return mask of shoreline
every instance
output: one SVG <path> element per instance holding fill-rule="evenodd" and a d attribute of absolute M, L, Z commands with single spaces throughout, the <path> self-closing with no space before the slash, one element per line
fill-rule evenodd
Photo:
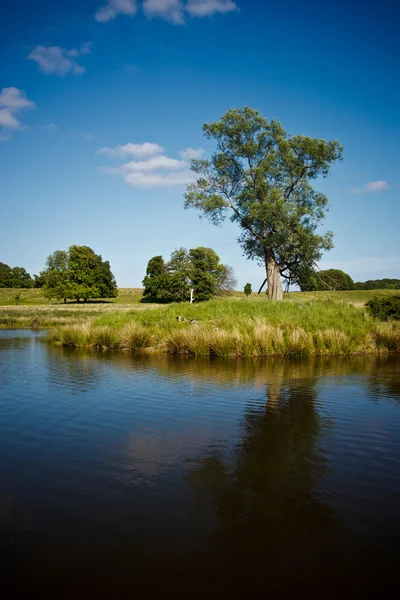
<path fill-rule="evenodd" d="M 20 329 L 49 330 L 44 339 L 57 345 L 72 348 L 88 348 L 121 352 L 135 352 L 220 357 L 296 357 L 400 354 L 400 321 L 380 321 L 372 318 L 364 308 L 344 301 L 326 300 L 285 301 L 277 303 L 255 300 L 219 299 L 197 304 L 139 305 L 104 307 L 85 306 L 71 309 L 34 306 L 0 310 L 0 329 Z"/>

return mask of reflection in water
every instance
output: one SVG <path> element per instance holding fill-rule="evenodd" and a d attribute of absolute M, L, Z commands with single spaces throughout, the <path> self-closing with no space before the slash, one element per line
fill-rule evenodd
<path fill-rule="evenodd" d="M 71 351 L 50 347 L 28 332 L 24 339 L 0 338 L 0 548 L 6 572 L 16 591 L 19 583 L 40 596 L 121 598 L 145 591 L 197 593 L 234 597 L 239 590 L 244 597 L 327 597 L 372 590 L 373 578 L 387 580 L 399 557 L 396 535 L 400 521 L 399 358 L 385 357 L 296 361 L 280 360 L 231 360 Z"/>
<path fill-rule="evenodd" d="M 333 509 L 318 491 L 318 484 L 328 469 L 328 462 L 321 452 L 320 444 L 322 437 L 329 435 L 332 425 L 331 419 L 320 417 L 316 409 L 316 380 L 308 378 L 310 365 L 297 364 L 291 371 L 285 363 L 280 363 L 267 383 L 267 402 L 264 406 L 259 403 L 249 403 L 245 411 L 242 435 L 231 456 L 224 456 L 217 448 L 211 449 L 207 456 L 191 466 L 188 481 L 198 495 L 208 492 L 219 522 L 213 537 L 213 550 L 218 564 L 225 562 L 225 572 L 235 573 L 234 582 L 237 586 L 243 579 L 247 588 L 249 580 L 258 587 L 262 580 L 268 579 L 268 590 L 297 588 L 300 575 L 304 576 L 305 561 L 315 561 L 322 541 L 337 520 Z M 321 577 L 317 567 L 313 573 L 314 582 Z M 291 582 L 284 578 L 289 576 L 293 578 Z M 290 370 L 291 378 L 285 377 Z"/>
<path fill-rule="evenodd" d="M 72 394 L 76 395 L 87 392 L 98 385 L 103 375 L 102 371 L 99 367 L 99 363 L 94 358 L 93 353 L 89 353 L 84 350 L 75 350 L 66 348 L 54 347 L 46 355 L 48 363 L 47 366 L 49 381 L 49 385 L 57 389 L 66 389 Z"/>

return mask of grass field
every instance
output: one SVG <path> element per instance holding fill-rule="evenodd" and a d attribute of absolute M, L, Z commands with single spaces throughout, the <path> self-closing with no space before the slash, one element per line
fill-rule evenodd
<path fill-rule="evenodd" d="M 367 291 L 355 290 L 357 291 L 334 292 L 330 291 L 312 292 L 292 292 L 285 294 L 285 299 L 289 299 L 295 302 L 301 302 L 313 300 L 322 300 L 331 299 L 348 302 L 352 304 L 361 306 L 371 298 L 376 296 L 380 297 L 400 295 L 400 290 L 375 290 Z M 50 302 L 45 298 L 41 289 L 22 289 L 0 288 L 0 306 L 16 306 L 16 295 L 20 296 L 18 300 L 18 306 L 49 306 L 54 307 L 59 306 L 71 308 L 74 307 L 82 308 L 84 303 L 68 302 L 65 306 L 62 301 L 53 300 Z M 117 298 L 94 301 L 88 303 L 84 308 L 94 306 L 138 304 L 142 298 L 142 288 L 119 288 Z M 260 302 L 266 302 L 266 293 L 259 294 L 254 293 L 249 296 L 249 300 L 254 300 Z M 233 292 L 229 297 L 229 299 L 241 300 L 245 299 L 244 292 Z"/>
<path fill-rule="evenodd" d="M 396 295 L 396 291 L 387 290 L 375 291 L 291 293 L 280 303 L 269 303 L 265 295 L 254 294 L 247 299 L 243 294 L 236 293 L 232 296 L 192 305 L 188 303 L 163 305 L 140 304 L 141 290 L 123 289 L 117 300 L 95 303 L 41 304 L 40 290 L 27 290 L 26 304 L 0 306 L 0 328 L 21 327 L 50 328 L 49 339 L 55 343 L 71 347 L 94 347 L 100 349 L 139 350 L 208 356 L 297 356 L 346 355 L 364 353 L 400 352 L 400 322 L 382 323 L 373 320 L 362 307 L 366 301 L 375 296 Z M 176 321 L 180 315 L 185 321 Z M 5 300 L 6 294 L 0 296 Z"/>
<path fill-rule="evenodd" d="M 64 306 L 63 302 L 53 300 L 50 302 L 44 297 L 42 289 L 22 289 L 0 288 L 0 306 L 5 306 L 16 305 L 16 295 L 19 295 L 18 304 L 19 306 L 44 305 L 57 306 L 61 304 Z M 120 288 L 118 298 L 95 301 L 89 305 L 106 303 L 111 304 L 135 304 L 139 303 L 142 297 L 142 288 Z M 68 306 L 75 306 L 76 302 L 68 302 Z M 82 303 L 78 303 L 78 306 L 82 306 Z"/>

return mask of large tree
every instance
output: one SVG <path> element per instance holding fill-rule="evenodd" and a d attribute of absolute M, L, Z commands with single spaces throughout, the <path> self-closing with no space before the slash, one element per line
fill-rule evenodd
<path fill-rule="evenodd" d="M 98 298 L 111 298 L 117 296 L 117 289 L 115 279 L 111 271 L 109 262 L 105 261 L 90 248 L 86 246 L 72 245 L 68 251 L 57 251 L 48 257 L 46 263 L 46 268 L 43 274 L 45 282 L 45 293 L 47 297 L 52 298 L 64 299 L 64 303 L 69 298 L 74 298 L 78 301 L 83 298 L 85 302 L 89 299 Z"/>
<path fill-rule="evenodd" d="M 332 248 L 332 236 L 330 232 L 323 235 L 317 234 L 317 228 L 327 209 L 327 197 L 314 189 L 311 183 L 320 176 L 326 177 L 332 164 L 341 158 L 342 148 L 337 141 L 326 141 L 301 135 L 288 135 L 279 122 L 266 120 L 258 111 L 247 107 L 229 111 L 217 122 L 206 123 L 202 128 L 206 137 L 216 141 L 217 148 L 211 159 L 192 160 L 191 167 L 198 177 L 196 182 L 188 186 L 185 196 L 185 208 L 195 207 L 217 225 L 221 224 L 229 213 L 232 222 L 238 224 L 241 231 L 239 242 L 246 256 L 265 265 L 268 295 L 271 300 L 283 299 L 281 276 L 291 279 L 300 267 L 312 266 L 325 249 Z"/>

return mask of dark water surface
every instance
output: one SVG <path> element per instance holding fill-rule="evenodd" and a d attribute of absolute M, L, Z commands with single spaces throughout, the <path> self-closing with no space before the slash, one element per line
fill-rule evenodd
<path fill-rule="evenodd" d="M 331 597 L 372 593 L 386 595 L 400 565 L 400 359 L 395 357 L 294 361 L 277 360 L 253 361 L 203 360 L 162 356 L 137 356 L 70 351 L 49 346 L 31 331 L 0 331 L 0 539 L 2 584 L 11 598 L 22 589 L 35 597 L 102 598 L 130 598 L 146 596 L 260 597 L 264 598 Z"/>

